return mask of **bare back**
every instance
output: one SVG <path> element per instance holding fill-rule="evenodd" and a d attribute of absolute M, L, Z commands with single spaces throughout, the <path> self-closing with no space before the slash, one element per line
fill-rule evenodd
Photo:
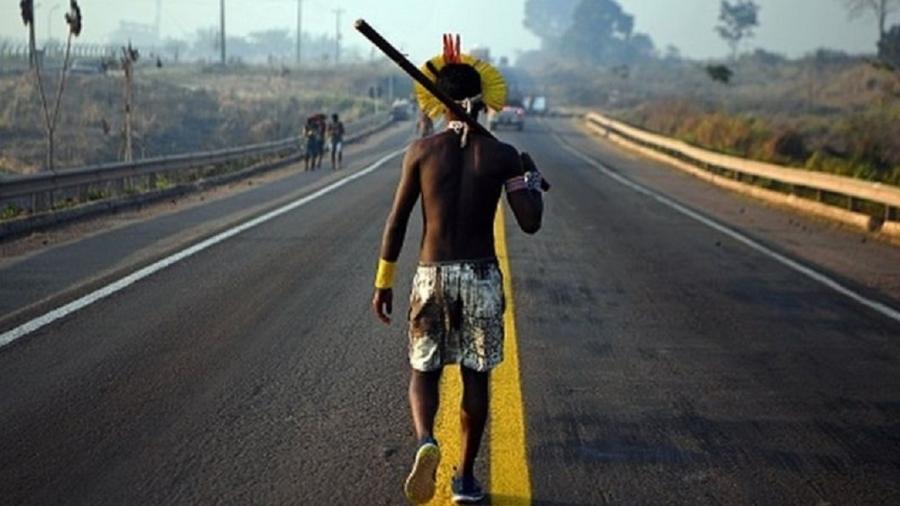
<path fill-rule="evenodd" d="M 402 248 L 409 218 L 417 201 L 421 196 L 424 232 L 420 249 L 420 260 L 424 262 L 437 262 L 481 259 L 495 256 L 493 232 L 493 222 L 504 183 L 511 178 L 522 175 L 526 169 L 536 170 L 531 159 L 525 154 L 520 155 L 515 148 L 494 139 L 471 133 L 466 148 L 460 147 L 460 136 L 448 131 L 414 142 L 407 151 L 391 211 L 385 225 L 380 258 L 395 263 Z M 540 227 L 542 208 L 541 192 L 517 191 L 506 195 L 521 230 L 534 234 Z"/>
<path fill-rule="evenodd" d="M 417 160 L 424 228 L 420 254 L 420 261 L 429 262 L 485 258 L 494 256 L 493 223 L 504 181 L 520 170 L 517 152 L 509 146 L 498 141 L 474 134 L 470 135 L 467 147 L 461 149 L 459 136 L 450 131 L 417 142 L 411 149 L 419 155 Z"/>

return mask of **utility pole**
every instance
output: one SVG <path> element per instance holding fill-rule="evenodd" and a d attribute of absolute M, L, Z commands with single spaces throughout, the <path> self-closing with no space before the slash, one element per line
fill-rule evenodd
<path fill-rule="evenodd" d="M 336 17 L 335 42 L 335 67 L 340 63 L 341 45 L 341 34 L 340 30 L 341 26 L 341 17 L 345 10 L 340 8 L 332 10 Z"/>
<path fill-rule="evenodd" d="M 129 162 L 133 161 L 133 144 L 132 140 L 133 134 L 132 124 L 133 108 L 133 99 L 134 63 L 139 59 L 139 52 L 130 44 L 126 47 L 122 47 L 121 65 L 125 75 L 125 93 L 124 97 L 125 101 L 124 107 L 125 119 L 124 131 L 125 143 L 123 154 L 124 161 Z"/>
<path fill-rule="evenodd" d="M 155 27 L 155 31 L 157 42 L 159 42 L 161 38 L 161 27 L 162 5 L 162 0 L 157 0 L 156 3 Z"/>
<path fill-rule="evenodd" d="M 222 66 L 226 66 L 226 35 L 225 28 L 226 30 L 225 21 L 225 0 L 220 0 L 220 46 L 221 62 Z"/>
<path fill-rule="evenodd" d="M 297 18 L 296 41 L 296 63 L 298 67 L 301 65 L 302 59 L 301 51 L 302 47 L 302 8 L 303 0 L 297 0 Z"/>

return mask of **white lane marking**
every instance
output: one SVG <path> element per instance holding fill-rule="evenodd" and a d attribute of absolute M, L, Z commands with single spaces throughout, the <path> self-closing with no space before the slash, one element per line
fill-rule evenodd
<path fill-rule="evenodd" d="M 610 178 L 635 191 L 650 197 L 682 214 L 695 220 L 775 260 L 785 266 L 895 321 L 900 323 L 900 311 L 887 305 L 864 296 L 856 292 L 830 277 L 777 252 L 729 227 L 715 221 L 651 189 L 633 181 L 611 170 L 601 163 L 577 150 L 561 139 L 557 139 L 563 147 Z"/>
<path fill-rule="evenodd" d="M 368 175 L 405 150 L 405 148 L 390 153 L 366 168 L 333 183 L 306 196 L 244 223 L 236 226 L 149 265 L 92 292 L 76 300 L 29 321 L 0 335 L 0 349 L 15 341 L 53 322 L 82 309 L 197 253 L 300 207 L 327 194 L 355 180 Z"/>

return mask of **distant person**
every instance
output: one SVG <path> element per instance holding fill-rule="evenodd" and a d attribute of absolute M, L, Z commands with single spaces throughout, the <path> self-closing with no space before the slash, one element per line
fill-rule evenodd
<path fill-rule="evenodd" d="M 316 160 L 316 168 L 321 168 L 323 158 L 324 158 L 327 129 L 327 119 L 326 115 L 321 113 L 316 115 L 316 119 L 315 124 L 317 129 Z"/>
<path fill-rule="evenodd" d="M 321 163 L 324 152 L 325 134 L 326 130 L 325 117 L 323 114 L 316 114 L 309 117 L 304 128 L 304 136 L 306 140 L 306 147 L 305 166 L 306 170 L 315 170 L 321 167 Z"/>
<path fill-rule="evenodd" d="M 317 120 L 316 116 L 310 116 L 307 120 L 303 133 L 306 142 L 305 163 L 305 170 L 315 170 L 317 165 L 317 159 L 319 155 L 320 132 L 317 124 Z"/>
<path fill-rule="evenodd" d="M 488 417 L 490 372 L 503 361 L 505 297 L 494 244 L 494 219 L 504 186 L 509 204 L 521 229 L 534 234 L 541 226 L 543 203 L 540 188 L 542 178 L 530 157 L 511 146 L 471 130 L 462 119 L 445 110 L 448 128 L 443 132 L 413 142 L 407 150 L 392 208 L 385 225 L 372 305 L 378 318 L 389 325 L 393 299 L 393 276 L 411 214 L 421 196 L 423 236 L 410 300 L 408 357 L 412 370 L 408 395 L 419 448 L 404 487 L 408 500 L 420 505 L 435 496 L 435 478 L 441 454 L 433 429 L 438 408 L 440 378 L 445 365 L 460 363 L 463 387 L 461 428 L 462 438 L 460 461 L 450 484 L 453 502 L 469 503 L 484 500 L 485 492 L 474 476 L 474 465 Z M 442 56 L 431 61 L 442 62 L 436 74 L 436 86 L 476 116 L 487 105 L 495 109 L 505 104 L 505 85 L 498 71 L 485 65 L 469 66 L 451 43 Z M 422 110 L 435 111 L 439 105 L 423 104 Z"/>
<path fill-rule="evenodd" d="M 330 144 L 331 158 L 331 165 L 332 169 L 340 169 L 342 165 L 342 154 L 345 131 L 344 124 L 339 120 L 339 115 L 336 113 L 332 115 L 332 120 L 328 125 L 328 135 Z"/>

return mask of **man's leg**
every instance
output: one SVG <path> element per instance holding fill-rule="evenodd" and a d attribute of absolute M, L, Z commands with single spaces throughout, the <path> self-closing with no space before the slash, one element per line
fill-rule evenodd
<path fill-rule="evenodd" d="M 462 445 L 461 460 L 457 473 L 461 477 L 470 478 L 474 477 L 474 463 L 477 456 L 488 417 L 489 403 L 489 372 L 477 372 L 461 366 L 463 385 L 463 394 L 461 414 Z"/>
<path fill-rule="evenodd" d="M 419 443 L 414 463 L 404 485 L 404 491 L 409 501 L 415 504 L 424 504 L 434 497 L 436 486 L 436 475 L 440 460 L 440 451 L 433 437 L 434 422 L 439 402 L 439 388 L 441 371 L 423 372 L 413 370 L 410 382 L 409 395 L 416 432 Z"/>
<path fill-rule="evenodd" d="M 434 429 L 434 423 L 439 404 L 439 393 L 441 369 L 431 372 L 412 371 L 409 388 L 409 399 L 417 438 L 420 442 L 426 438 L 433 437 Z"/>

